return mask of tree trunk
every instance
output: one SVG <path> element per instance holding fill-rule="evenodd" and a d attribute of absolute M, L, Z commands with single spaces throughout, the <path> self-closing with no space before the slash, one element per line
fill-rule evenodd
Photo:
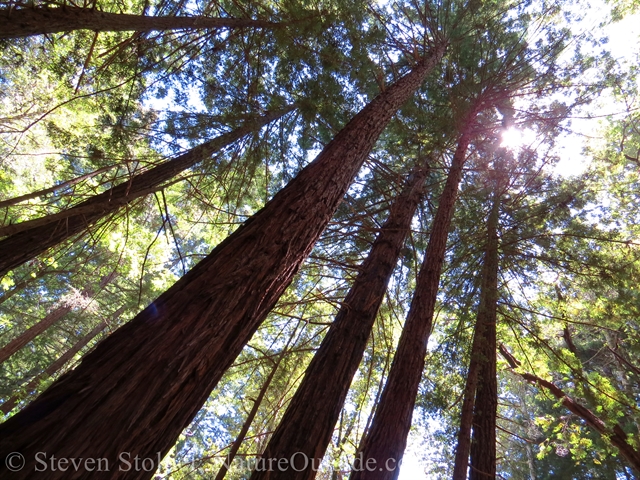
<path fill-rule="evenodd" d="M 319 349 L 305 372 L 305 376 L 263 454 L 261 461 L 268 465 L 272 458 L 275 465 L 279 459 L 291 459 L 295 454 L 301 465 L 278 472 L 278 479 L 313 479 L 316 473 L 311 466 L 320 464 L 332 435 L 354 375 L 358 368 L 379 309 L 420 199 L 427 174 L 427 167 L 421 167 L 412 172 L 403 191 L 392 206 L 388 218 L 374 242 L 367 258 L 360 267 L 356 278 Z M 274 472 L 255 468 L 250 480 L 266 480 Z M 303 458 L 307 458 L 307 468 L 304 468 Z"/>
<path fill-rule="evenodd" d="M 40 321 L 19 335 L 2 348 L 0 350 L 0 364 L 1 364 L 51 326 L 62 318 L 72 310 L 74 306 L 69 303 L 64 303 L 55 308 Z M 89 287 L 81 292 L 81 296 L 90 299 L 95 295 L 93 289 Z M 113 273 L 103 278 L 100 284 L 101 289 L 105 287 L 114 277 Z"/>
<path fill-rule="evenodd" d="M 484 254 L 482 273 L 480 297 L 472 346 L 461 413 L 454 467 L 452 480 L 466 480 L 471 446 L 471 430 L 474 414 L 474 401 L 478 386 L 479 372 L 486 360 L 483 356 L 486 350 L 487 331 L 495 327 L 496 313 L 498 260 L 497 255 L 498 244 L 497 229 L 499 217 L 499 200 L 496 196 L 487 223 L 487 241 Z"/>
<path fill-rule="evenodd" d="M 72 348 L 67 351 L 55 361 L 43 372 L 35 377 L 24 389 L 27 395 L 38 387 L 39 383 L 43 380 L 53 375 L 69 361 L 96 336 L 106 328 L 107 322 L 102 322 L 75 343 Z M 0 411 L 7 415 L 22 399 L 21 395 L 16 394 L 0 406 Z"/>
<path fill-rule="evenodd" d="M 36 464 L 34 458 L 38 451 L 59 457 L 106 458 L 113 470 L 106 472 L 50 473 L 48 478 L 112 478 L 149 479 L 154 471 L 117 471 L 122 455 L 133 460 L 135 455 L 153 462 L 166 454 L 206 400 L 211 391 L 275 304 L 339 206 L 346 191 L 381 133 L 398 108 L 410 97 L 441 58 L 446 48 L 444 44 L 436 47 L 407 74 L 375 98 L 343 128 L 315 159 L 270 201 L 175 284 L 132 320 L 108 337 L 72 371 L 59 379 L 29 406 L 0 426 L 0 458 L 11 452 L 21 452 L 27 461 L 24 470 L 11 474 L 14 479 L 29 478 Z M 0 476 L 6 467 L 0 464 Z"/>
<path fill-rule="evenodd" d="M 0 277 L 12 269 L 42 253 L 48 249 L 81 232 L 92 224 L 130 202 L 143 196 L 161 189 L 163 184 L 178 174 L 209 157 L 214 153 L 282 116 L 295 107 L 291 106 L 284 109 L 269 113 L 253 121 L 249 121 L 236 130 L 226 133 L 200 145 L 177 157 L 133 177 L 129 180 L 62 212 L 0 228 L 0 235 L 11 235 L 0 241 Z"/>
<path fill-rule="evenodd" d="M 640 451 L 627 441 L 627 435 L 618 423 L 611 428 L 607 426 L 603 420 L 598 417 L 590 410 L 577 402 L 570 397 L 562 390 L 553 383 L 543 379 L 535 375 L 526 373 L 520 373 L 515 370 L 522 365 L 507 349 L 504 345 L 500 344 L 499 349 L 502 355 L 509 364 L 514 374 L 518 375 L 530 383 L 535 384 L 547 390 L 559 400 L 570 411 L 585 421 L 589 426 L 602 435 L 606 437 L 616 447 L 620 453 L 639 474 L 640 472 Z"/>
<path fill-rule="evenodd" d="M 427 342 L 431 329 L 439 282 L 451 220 L 470 138 L 466 131 L 460 137 L 444 189 L 440 197 L 437 211 L 433 222 L 429 241 L 410 308 L 383 393 L 377 407 L 371 428 L 363 442 L 363 448 L 357 457 L 362 459 L 361 465 L 356 465 L 350 476 L 350 480 L 387 480 L 397 478 L 399 471 L 398 464 L 402 458 L 411 421 L 412 413 L 423 369 Z M 471 111 L 466 128 L 470 125 L 475 117 L 475 113 Z"/>
<path fill-rule="evenodd" d="M 494 193 L 493 206 L 487 223 L 488 235 L 488 241 L 484 260 L 486 271 L 486 279 L 483 287 L 486 291 L 484 303 L 482 337 L 478 360 L 477 385 L 473 415 L 473 430 L 471 446 L 471 461 L 470 480 L 481 480 L 496 479 L 496 427 L 497 405 L 496 348 L 496 333 L 499 259 L 498 254 L 498 227 L 500 204 L 500 194 L 498 185 Z"/>
<path fill-rule="evenodd" d="M 187 29 L 250 28 L 278 28 L 279 24 L 265 21 L 242 18 L 217 18 L 200 16 L 188 17 L 164 16 L 159 17 L 139 15 L 103 12 L 93 8 L 70 7 L 72 6 L 51 8 L 47 7 L 21 8 L 12 10 L 6 9 L 0 9 L 0 39 L 15 38 L 85 29 L 101 32 L 112 31 L 139 31 L 143 32 L 167 30 Z"/>

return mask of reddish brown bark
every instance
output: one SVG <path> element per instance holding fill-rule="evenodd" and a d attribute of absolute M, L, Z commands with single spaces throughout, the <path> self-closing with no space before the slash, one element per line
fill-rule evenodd
<path fill-rule="evenodd" d="M 11 235 L 0 241 L 0 277 L 16 267 L 69 238 L 84 231 L 92 224 L 136 199 L 161 189 L 163 184 L 181 172 L 206 159 L 214 153 L 291 111 L 295 107 L 288 107 L 247 122 L 243 126 L 208 141 L 171 160 L 132 177 L 127 181 L 62 212 L 8 226 L 0 227 L 0 235 Z"/>
<path fill-rule="evenodd" d="M 103 12 L 96 9 L 65 6 L 53 8 L 44 7 L 22 8 L 12 10 L 0 9 L 0 39 L 25 37 L 42 34 L 65 32 L 76 30 L 86 29 L 98 32 L 113 31 L 139 31 L 143 32 L 165 30 L 189 29 L 246 28 L 277 28 L 279 24 L 258 20 L 239 18 L 216 18 L 199 16 L 189 17 L 166 16 L 161 17 Z"/>
<path fill-rule="evenodd" d="M 370 431 L 364 440 L 360 456 L 364 463 L 350 474 L 350 480 L 388 480 L 397 478 L 399 473 L 398 464 L 402 458 L 411 421 L 412 413 L 423 369 L 427 343 L 431 330 L 441 270 L 444 258 L 449 229 L 470 137 L 470 133 L 465 132 L 460 137 L 445 186 L 439 200 L 438 207 L 432 226 L 429 240 L 424 260 L 418 276 L 416 288 L 410 308 L 383 393 L 377 407 Z M 468 118 L 467 129 L 471 125 L 476 115 L 475 111 L 471 111 Z M 368 461 L 373 470 L 367 468 Z"/>
<path fill-rule="evenodd" d="M 262 456 L 267 465 L 271 458 L 275 466 L 279 459 L 300 459 L 300 465 L 277 471 L 278 479 L 313 479 L 316 473 L 311 465 L 319 465 L 330 441 L 353 377 L 360 363 L 377 314 L 421 196 L 427 172 L 427 168 L 419 168 L 412 174 L 403 191 L 392 206 L 388 217 L 373 245 L 326 336 L 306 371 L 305 376 Z M 254 470 L 250 480 L 268 479 L 275 473 L 266 469 Z M 303 468 L 302 453 L 307 460 L 307 468 Z"/>
<path fill-rule="evenodd" d="M 461 412 L 454 467 L 452 480 L 466 480 L 471 446 L 471 429 L 474 417 L 474 402 L 478 388 L 478 381 L 484 382 L 484 376 L 488 374 L 483 367 L 487 360 L 485 356 L 487 353 L 491 354 L 491 348 L 487 346 L 492 329 L 495 340 L 496 310 L 497 306 L 498 248 L 498 239 L 497 232 L 499 208 L 499 200 L 495 198 L 487 223 L 487 241 L 485 249 L 482 272 L 480 299 L 476 321 L 475 329 Z M 492 353 L 495 358 L 495 345 Z M 494 463 L 495 467 L 495 446 L 494 448 Z"/>
<path fill-rule="evenodd" d="M 428 54 L 407 74 L 373 100 L 342 129 L 311 164 L 304 169 L 261 210 L 218 246 L 203 260 L 130 322 L 105 339 L 76 369 L 60 378 L 29 406 L 0 426 L 0 458 L 11 452 L 20 452 L 27 459 L 24 469 L 11 475 L 15 479 L 29 478 L 35 466 L 34 454 L 41 452 L 58 457 L 107 458 L 112 466 L 118 465 L 118 458 L 124 452 L 134 457 L 154 459 L 165 455 L 208 397 L 213 388 L 274 305 L 326 226 L 380 134 L 396 111 L 413 93 L 444 54 L 445 46 L 440 45 Z M 91 478 L 150 479 L 154 472 L 91 472 Z M 49 478 L 75 478 L 68 472 L 50 472 Z M 6 467 L 0 464 L 1 475 Z"/>
<path fill-rule="evenodd" d="M 478 360 L 478 380 L 473 411 L 473 430 L 470 457 L 471 468 L 469 476 L 470 480 L 487 480 L 496 478 L 496 428 L 497 406 L 496 347 L 496 333 L 499 259 L 498 254 L 498 229 L 500 201 L 499 192 L 495 191 L 493 205 L 488 221 L 488 242 L 484 260 L 486 272 L 485 285 L 485 301 L 482 315 L 483 319 L 482 337 Z"/>
<path fill-rule="evenodd" d="M 0 349 L 0 363 L 2 363 L 62 318 L 73 309 L 73 305 L 66 303 L 55 308 L 47 314 L 44 318 L 34 325 L 26 330 Z M 91 288 L 87 288 L 81 292 L 82 296 L 89 299 L 94 296 L 94 290 Z M 114 277 L 114 275 L 109 275 L 104 277 L 100 284 L 100 288 L 104 288 Z"/>
<path fill-rule="evenodd" d="M 619 424 L 616 424 L 612 427 L 607 426 L 605 422 L 594 414 L 591 410 L 578 403 L 570 397 L 561 389 L 554 384 L 535 375 L 527 373 L 520 373 L 515 370 L 521 366 L 521 362 L 516 359 L 507 349 L 504 345 L 500 344 L 499 349 L 501 354 L 509 364 L 513 372 L 529 382 L 545 389 L 557 398 L 570 411 L 582 419 L 592 428 L 610 441 L 618 449 L 620 453 L 636 471 L 640 473 L 640 452 L 627 441 L 627 435 Z"/>

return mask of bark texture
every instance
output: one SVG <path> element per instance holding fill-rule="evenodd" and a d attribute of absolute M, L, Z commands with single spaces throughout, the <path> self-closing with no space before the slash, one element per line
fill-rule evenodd
<path fill-rule="evenodd" d="M 486 275 L 483 287 L 485 291 L 484 296 L 482 338 L 480 345 L 478 360 L 478 376 L 473 413 L 473 432 L 471 446 L 471 468 L 469 476 L 470 480 L 481 480 L 496 479 L 496 427 L 497 405 L 496 348 L 496 333 L 499 261 L 498 254 L 498 227 L 500 203 L 499 191 L 494 192 L 493 204 L 488 221 L 488 241 L 484 260 Z"/>
<path fill-rule="evenodd" d="M 491 349 L 486 346 L 488 330 L 495 330 L 497 301 L 498 252 L 498 240 L 497 231 L 499 216 L 499 199 L 496 197 L 487 222 L 487 240 L 485 248 L 482 272 L 480 298 L 465 389 L 461 413 L 454 467 L 452 480 L 466 480 L 471 446 L 471 431 L 474 415 L 474 402 L 477 390 L 480 370 L 486 375 L 486 373 L 482 367 L 487 360 L 484 355 Z M 492 354 L 495 358 L 495 342 Z M 494 466 L 495 464 L 495 446 L 494 448 Z"/>
<path fill-rule="evenodd" d="M 361 456 L 363 463 L 358 470 L 354 469 L 350 476 L 350 480 L 383 480 L 396 479 L 399 473 L 398 464 L 402 458 L 411 421 L 413 409 L 423 369 L 427 343 L 431 329 L 441 270 L 444 259 L 449 229 L 470 137 L 468 133 L 463 133 L 459 140 L 445 186 L 439 200 L 438 207 L 432 226 L 429 241 L 421 269 L 418 276 L 416 288 L 390 372 L 373 420 L 371 428 L 363 442 Z M 366 462 L 376 466 L 371 470 L 366 469 Z M 472 112 L 469 122 L 476 116 Z"/>
<path fill-rule="evenodd" d="M 129 180 L 62 212 L 8 226 L 0 227 L 0 236 L 10 235 L 0 241 L 0 277 L 16 267 L 71 237 L 86 230 L 92 224 L 136 199 L 161 189 L 163 184 L 181 172 L 208 158 L 214 153 L 282 116 L 295 107 L 289 107 L 283 110 L 272 112 L 246 123 L 241 127 L 204 143 L 173 159 L 134 176 Z"/>
<path fill-rule="evenodd" d="M 110 478 L 149 479 L 154 472 L 117 471 L 118 459 L 123 452 L 135 457 L 156 459 L 165 455 L 205 401 L 214 387 L 272 308 L 326 226 L 380 134 L 396 111 L 413 93 L 444 54 L 445 44 L 434 49 L 407 74 L 373 100 L 351 120 L 307 167 L 256 214 L 218 246 L 203 260 L 130 322 L 119 329 L 97 346 L 76 369 L 60 378 L 30 405 L 0 426 L 0 456 L 20 451 L 27 461 L 22 471 L 11 474 L 13 479 L 30 478 L 35 465 L 34 455 L 41 451 L 59 457 L 107 458 L 113 469 L 108 472 L 63 472 L 48 478 Z M 0 464 L 0 477 L 5 471 L 6 466 Z"/>
<path fill-rule="evenodd" d="M 17 38 L 43 34 L 57 33 L 85 29 L 101 32 L 112 31 L 139 31 L 143 32 L 184 29 L 251 28 L 277 28 L 278 24 L 265 21 L 241 18 L 216 18 L 199 16 L 191 17 L 167 16 L 150 16 L 112 13 L 104 12 L 91 8 L 66 6 L 53 8 L 42 7 L 12 9 L 0 9 L 0 39 Z"/>
<path fill-rule="evenodd" d="M 521 366 L 521 362 L 516 359 L 507 349 L 504 345 L 500 344 L 499 349 L 501 354 L 510 365 L 512 372 L 529 382 L 547 390 L 560 401 L 568 410 L 581 418 L 592 428 L 603 436 L 607 437 L 610 442 L 617 448 L 622 456 L 627 460 L 634 470 L 640 474 L 640 452 L 632 445 L 627 440 L 627 435 L 619 424 L 610 427 L 601 419 L 590 410 L 577 402 L 570 397 L 561 389 L 554 384 L 535 375 L 527 373 L 522 373 L 515 371 Z"/>
<path fill-rule="evenodd" d="M 388 218 L 385 222 L 344 301 L 319 349 L 307 369 L 303 380 L 292 399 L 288 408 L 262 455 L 266 465 L 271 458 L 276 466 L 278 459 L 290 459 L 300 452 L 308 459 L 307 469 L 299 454 L 300 465 L 278 472 L 278 479 L 314 479 L 316 472 L 311 468 L 320 464 L 331 438 L 352 380 L 361 360 L 377 314 L 421 196 L 427 173 L 427 167 L 415 169 L 411 175 L 403 191 L 393 204 Z M 255 469 L 250 480 L 267 479 L 274 472 Z"/>

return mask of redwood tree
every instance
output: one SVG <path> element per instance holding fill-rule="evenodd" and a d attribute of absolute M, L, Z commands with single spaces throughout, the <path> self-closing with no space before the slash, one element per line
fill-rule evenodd
<path fill-rule="evenodd" d="M 359 465 L 351 473 L 350 480 L 390 479 L 397 478 L 399 472 L 398 465 L 402 458 L 411 422 L 413 408 L 423 369 L 427 342 L 430 332 L 449 228 L 466 158 L 466 152 L 474 131 L 475 121 L 481 102 L 476 102 L 468 112 L 463 131 L 460 135 L 446 182 L 438 203 L 438 207 L 432 225 L 427 249 L 418 277 L 415 291 L 391 368 L 370 429 L 363 441 L 358 457 L 363 459 L 363 465 Z M 371 470 L 366 467 L 368 461 L 376 467 Z"/>
<path fill-rule="evenodd" d="M 498 235 L 497 231 L 500 207 L 500 193 L 497 186 L 494 195 L 493 204 L 487 225 L 488 233 L 488 239 L 484 262 L 486 266 L 485 300 L 483 318 L 484 326 L 481 330 L 482 339 L 478 359 L 479 367 L 477 373 L 478 377 L 473 414 L 473 430 L 471 448 L 471 462 L 470 479 L 477 480 L 487 480 L 496 478 L 496 422 L 498 397 L 497 388 L 496 355 L 496 328 L 497 314 L 499 261 L 498 256 Z"/>
<path fill-rule="evenodd" d="M 303 380 L 265 450 L 262 454 L 262 459 L 290 459 L 300 451 L 309 459 L 306 469 L 299 466 L 278 472 L 278 478 L 295 479 L 313 479 L 316 473 L 311 466 L 319 464 L 329 443 L 352 380 L 361 360 L 389 281 L 408 232 L 421 195 L 428 169 L 424 166 L 414 170 L 407 182 L 404 190 L 392 205 L 389 215 L 373 245 L 356 278 L 319 349 L 307 369 Z M 256 469 L 251 476 L 251 480 L 266 479 L 272 473 L 265 469 Z"/>
<path fill-rule="evenodd" d="M 489 463 L 493 465 L 493 472 L 495 476 L 495 410 L 490 409 L 492 405 L 486 406 L 481 402 L 491 402 L 492 398 L 487 398 L 487 393 L 491 391 L 490 371 L 487 365 L 490 356 L 493 355 L 495 368 L 495 340 L 497 297 L 498 259 L 498 242 L 497 229 L 499 217 L 499 194 L 495 191 L 493 203 L 487 222 L 487 240 L 483 260 L 480 297 L 463 401 L 461 409 L 460 424 L 452 480 L 466 480 L 471 442 L 471 427 L 474 422 L 474 437 L 478 443 L 481 436 L 488 442 L 493 443 L 492 459 L 480 459 L 480 452 L 491 456 L 491 446 L 477 444 L 474 457 L 475 463 L 472 467 L 472 478 L 476 474 L 473 470 L 479 464 Z M 492 410 L 494 414 L 493 437 L 491 435 L 489 422 L 484 419 Z M 476 398 L 476 391 L 484 391 L 484 396 Z M 478 409 L 474 411 L 474 399 Z M 493 384 L 497 383 L 493 375 Z M 491 344 L 494 346 L 492 354 Z"/>
<path fill-rule="evenodd" d="M 0 426 L 0 457 L 16 451 L 25 456 L 26 466 L 11 478 L 31 478 L 37 451 L 61 458 L 106 458 L 114 469 L 109 472 L 91 472 L 91 478 L 151 478 L 153 471 L 116 471 L 119 456 L 124 452 L 133 457 L 156 459 L 166 453 L 203 404 L 213 388 L 274 305 L 328 223 L 378 137 L 398 108 L 409 98 L 444 55 L 447 41 L 439 39 L 408 73 L 377 96 L 347 124 L 308 166 L 257 213 L 147 308 L 101 343 L 76 369 L 60 378 L 30 405 Z M 70 478 L 66 472 L 49 472 L 49 478 Z M 7 471 L 5 465 L 0 465 L 0 473 Z"/>

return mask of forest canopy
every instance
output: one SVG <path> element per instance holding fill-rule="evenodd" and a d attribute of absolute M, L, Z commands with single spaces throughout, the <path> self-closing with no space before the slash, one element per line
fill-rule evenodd
<path fill-rule="evenodd" d="M 0 458 L 0 478 L 309 479 L 640 479 L 640 16 L 638 1 L 352 0 L 96 0 L 92 1 L 0 1 Z"/>

